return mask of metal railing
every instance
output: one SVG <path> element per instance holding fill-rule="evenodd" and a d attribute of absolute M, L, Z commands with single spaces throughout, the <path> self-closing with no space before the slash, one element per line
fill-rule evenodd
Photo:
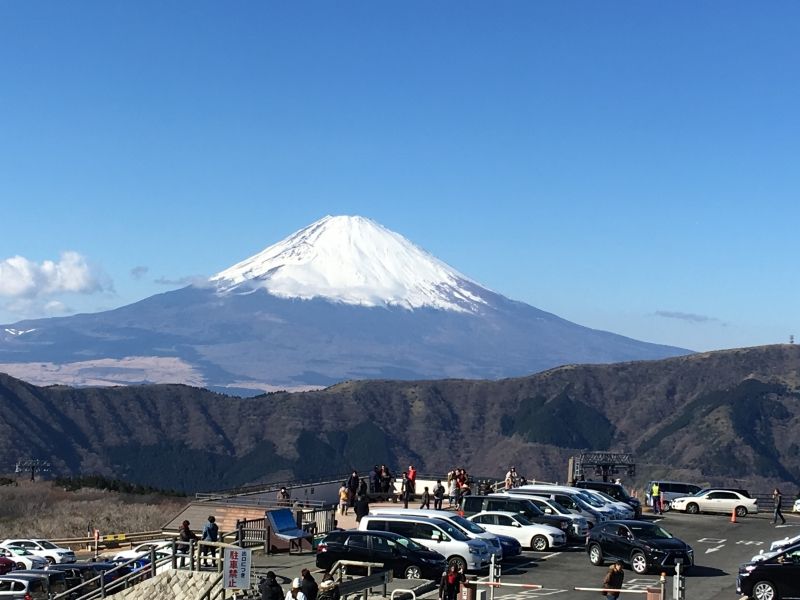
<path fill-rule="evenodd" d="M 161 530 L 125 533 L 110 534 L 99 537 L 97 541 L 98 548 L 116 547 L 128 543 L 133 544 L 151 540 L 163 535 Z M 93 536 L 85 537 L 59 538 L 49 540 L 58 546 L 69 547 L 74 545 L 91 547 L 95 547 L 95 540 Z"/>
<path fill-rule="evenodd" d="M 262 548 L 265 553 L 271 553 L 273 535 L 269 520 L 266 516 L 261 518 L 237 520 L 235 531 L 222 533 L 220 539 L 225 542 L 229 542 L 243 548 Z M 297 509 L 295 515 L 297 527 L 314 536 L 326 534 L 333 530 L 335 517 L 335 507 L 320 507 Z"/>

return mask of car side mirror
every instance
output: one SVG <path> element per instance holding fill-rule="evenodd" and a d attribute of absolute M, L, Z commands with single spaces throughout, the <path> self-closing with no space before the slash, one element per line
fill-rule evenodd
<path fill-rule="evenodd" d="M 520 528 L 521 526 L 521 524 L 515 521 L 514 524 L 513 522 L 514 527 Z"/>
<path fill-rule="evenodd" d="M 546 513 L 544 514 L 553 514 L 553 510 L 550 508 L 546 508 L 544 512 Z"/>

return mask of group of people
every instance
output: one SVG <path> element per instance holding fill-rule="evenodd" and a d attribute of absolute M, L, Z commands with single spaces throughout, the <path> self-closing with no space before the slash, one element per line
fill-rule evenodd
<path fill-rule="evenodd" d="M 192 544 L 198 542 L 198 536 L 192 531 L 189 520 L 184 520 L 181 524 L 178 530 L 178 540 L 177 553 L 181 555 L 181 566 L 185 566 L 187 556 Z M 202 541 L 209 542 L 219 542 L 219 529 L 214 515 L 210 515 L 207 520 L 202 532 Z M 215 566 L 216 547 L 209 544 L 202 546 L 203 566 Z"/>
<path fill-rule="evenodd" d="M 463 497 L 472 493 L 471 486 L 471 479 L 464 468 L 458 467 L 448 472 L 447 477 L 448 502 L 450 507 L 455 507 L 459 506 Z"/>
<path fill-rule="evenodd" d="M 366 482 L 358 477 L 357 471 L 353 471 L 349 478 L 342 485 L 338 490 L 339 504 L 339 513 L 347 516 L 349 508 L 353 508 L 356 517 L 356 521 L 360 522 L 361 518 L 369 513 L 369 507 Z"/>
<path fill-rule="evenodd" d="M 259 591 L 261 595 L 261 600 L 340 600 L 340 593 L 338 585 L 331 574 L 327 572 L 323 575 L 321 582 L 318 584 L 308 569 L 303 568 L 299 577 L 293 579 L 289 590 L 284 595 L 282 587 L 277 580 L 276 574 L 272 571 L 268 571 L 265 577 L 259 581 Z"/>
<path fill-rule="evenodd" d="M 514 465 L 510 467 L 505 476 L 504 481 L 504 489 L 507 490 L 525 485 L 527 484 L 527 479 L 523 476 L 518 474 Z"/>

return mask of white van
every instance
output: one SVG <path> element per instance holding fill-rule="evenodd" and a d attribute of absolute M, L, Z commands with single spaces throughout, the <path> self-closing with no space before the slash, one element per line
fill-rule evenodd
<path fill-rule="evenodd" d="M 488 545 L 490 554 L 494 554 L 496 560 L 502 560 L 502 549 L 497 535 L 488 531 L 479 525 L 451 511 L 395 508 L 389 507 L 383 508 L 379 507 L 371 510 L 369 515 L 411 516 L 429 518 L 440 518 L 448 521 L 458 528 L 469 538 L 482 540 Z"/>
<path fill-rule="evenodd" d="M 398 534 L 416 541 L 429 549 L 445 556 L 449 565 L 454 565 L 464 572 L 481 570 L 490 560 L 490 553 L 487 545 L 483 540 L 471 539 L 464 535 L 459 528 L 444 519 L 408 516 L 368 515 L 361 519 L 358 530 L 387 531 Z"/>
<path fill-rule="evenodd" d="M 544 513 L 550 515 L 562 516 L 570 520 L 570 528 L 568 536 L 572 542 L 584 540 L 589 532 L 589 523 L 586 518 L 567 509 L 553 499 L 545 496 L 521 495 L 516 496 L 510 492 L 509 497 L 516 497 L 527 498 L 532 502 Z"/>

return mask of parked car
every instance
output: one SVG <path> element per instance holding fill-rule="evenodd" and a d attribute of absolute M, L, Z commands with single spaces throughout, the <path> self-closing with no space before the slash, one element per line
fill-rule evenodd
<path fill-rule="evenodd" d="M 625 488 L 620 484 L 610 482 L 594 481 L 579 481 L 575 482 L 575 487 L 600 491 L 617 500 L 625 503 L 632 507 L 634 511 L 634 518 L 638 519 L 641 515 L 642 510 L 640 501 L 629 494 Z"/>
<path fill-rule="evenodd" d="M 797 498 L 794 502 L 792 511 L 796 513 L 800 513 L 800 498 Z"/>
<path fill-rule="evenodd" d="M 525 547 L 535 551 L 542 552 L 556 548 L 560 548 L 566 545 L 566 536 L 562 530 L 547 525 L 535 524 L 529 521 L 524 515 L 505 511 L 493 511 L 489 512 L 482 512 L 468 518 L 493 533 L 511 536 L 515 538 Z"/>
<path fill-rule="evenodd" d="M 661 502 L 667 509 L 669 504 L 675 498 L 692 495 L 702 490 L 701 486 L 685 482 L 657 480 L 659 485 L 659 493 Z M 652 506 L 652 498 L 651 493 L 653 485 L 656 479 L 648 483 L 645 489 L 647 505 Z"/>
<path fill-rule="evenodd" d="M 590 527 L 589 522 L 585 518 L 566 509 L 553 499 L 548 497 L 531 495 L 527 496 L 545 515 L 556 515 L 568 518 L 572 522 L 568 534 L 568 542 L 573 541 L 579 541 L 583 544 Z"/>
<path fill-rule="evenodd" d="M 737 517 L 743 517 L 749 514 L 758 514 L 758 508 L 757 499 L 753 499 L 743 496 L 740 492 L 711 489 L 700 492 L 696 495 L 676 498 L 671 501 L 671 509 L 684 511 L 690 514 L 696 514 L 700 512 L 707 512 L 731 514 L 734 510 Z"/>
<path fill-rule="evenodd" d="M 0 557 L 0 575 L 6 574 L 15 569 L 16 567 L 16 563 L 14 560 L 4 557 Z"/>
<path fill-rule="evenodd" d="M 141 543 L 129 550 L 120 551 L 113 555 L 112 561 L 128 560 L 144 556 L 148 559 L 151 548 L 155 548 L 157 556 L 171 555 L 172 551 L 172 540 L 154 540 Z"/>
<path fill-rule="evenodd" d="M 599 502 L 602 506 L 607 508 L 612 511 L 616 519 L 633 519 L 635 514 L 634 509 L 626 503 L 616 500 L 610 496 L 601 491 L 590 489 L 576 488 L 581 489 L 581 493 L 585 496 L 588 495 Z"/>
<path fill-rule="evenodd" d="M 675 537 L 657 524 L 644 521 L 622 520 L 603 523 L 592 530 L 587 538 L 586 549 L 591 565 L 602 566 L 605 561 L 620 560 L 627 564 L 638 574 L 643 574 L 654 568 L 674 567 L 678 559 L 682 562 L 682 569 L 685 574 L 694 563 L 694 553 L 692 548 L 685 542 Z"/>
<path fill-rule="evenodd" d="M 445 556 L 448 563 L 464 571 L 480 569 L 491 560 L 487 544 L 483 540 L 470 539 L 451 523 L 442 519 L 406 516 L 368 515 L 361 518 L 358 528 L 363 531 L 388 531 L 407 537 L 424 546 Z"/>
<path fill-rule="evenodd" d="M 534 523 L 549 525 L 563 531 L 569 536 L 571 521 L 565 517 L 553 515 L 546 515 L 528 498 L 523 495 L 493 494 L 488 496 L 466 496 L 462 502 L 462 510 L 465 516 L 469 516 L 486 511 L 508 511 L 522 514 Z"/>
<path fill-rule="evenodd" d="M 504 559 L 507 559 L 512 557 L 521 555 L 522 549 L 520 542 L 516 539 L 512 537 L 504 535 L 497 535 L 500 542 Z"/>
<path fill-rule="evenodd" d="M 49 564 L 47 560 L 41 557 L 35 555 L 29 551 L 20 547 L 13 546 L 9 547 L 0 547 L 0 557 L 4 557 L 14 561 L 17 569 L 38 569 L 43 568 Z"/>
<path fill-rule="evenodd" d="M 461 530 L 462 533 L 469 538 L 482 540 L 488 545 L 490 553 L 495 555 L 495 560 L 502 560 L 503 557 L 501 543 L 497 536 L 491 532 L 460 515 L 451 511 L 437 510 L 433 510 L 377 507 L 369 512 L 373 515 L 412 516 L 427 518 L 440 518 L 448 521 Z"/>
<path fill-rule="evenodd" d="M 786 549 L 768 558 L 755 562 L 751 561 L 740 566 L 737 577 L 736 590 L 738 594 L 757 600 L 786 600 L 800 598 L 800 546 L 796 545 Z"/>
<path fill-rule="evenodd" d="M 0 575 L 0 600 L 47 600 L 48 596 L 46 584 L 46 580 L 42 578 L 33 578 L 24 576 L 19 576 L 13 573 L 8 575 Z"/>
<path fill-rule="evenodd" d="M 524 486 L 513 489 L 513 495 L 517 496 L 521 495 L 528 496 L 534 495 L 552 500 L 567 510 L 586 519 L 590 528 L 609 518 L 608 514 L 595 508 L 581 495 L 582 490 L 565 486 L 549 486 Z M 585 541 L 585 537 L 580 540 L 581 544 Z"/>
<path fill-rule="evenodd" d="M 331 532 L 318 543 L 316 551 L 316 567 L 328 570 L 339 560 L 351 560 L 383 563 L 385 567 L 392 570 L 394 576 L 412 579 L 438 579 L 447 567 L 445 557 L 440 553 L 433 551 L 406 537 L 386 531 L 372 531 L 351 530 Z"/>
<path fill-rule="evenodd" d="M 33 554 L 47 559 L 50 563 L 64 563 L 75 562 L 76 558 L 74 553 L 71 549 L 60 547 L 45 539 L 7 539 L 0 542 L 0 546 L 8 548 L 14 546 L 24 548 Z"/>
<path fill-rule="evenodd" d="M 14 572 L 14 575 L 21 576 L 39 577 L 47 580 L 47 585 L 48 595 L 53 596 L 65 592 L 67 589 L 66 576 L 63 572 L 51 570 L 36 569 L 34 570 L 19 570 Z"/>

